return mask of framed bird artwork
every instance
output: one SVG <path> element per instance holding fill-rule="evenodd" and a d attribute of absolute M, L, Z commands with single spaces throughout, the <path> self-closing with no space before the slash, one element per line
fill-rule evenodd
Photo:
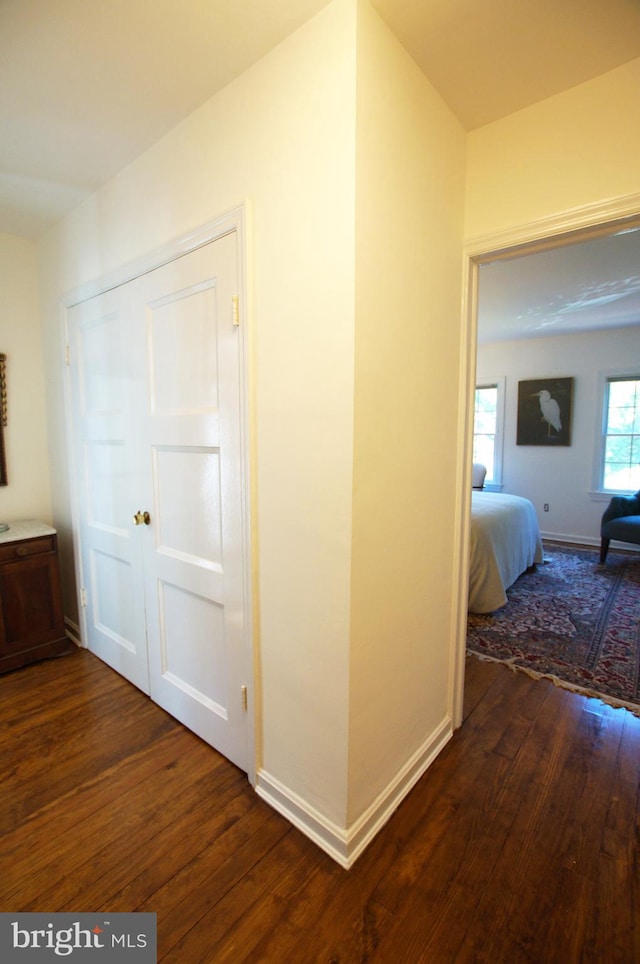
<path fill-rule="evenodd" d="M 518 382 L 517 445 L 536 445 L 549 447 L 566 446 L 571 445 L 571 422 L 573 387 L 573 377 L 561 378 L 552 377 L 545 379 L 527 380 Z"/>

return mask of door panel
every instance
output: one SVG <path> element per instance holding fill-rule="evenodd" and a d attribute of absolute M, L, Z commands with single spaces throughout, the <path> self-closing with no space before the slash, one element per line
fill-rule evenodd
<path fill-rule="evenodd" d="M 83 572 L 84 620 L 87 645 L 97 655 L 145 692 L 149 692 L 147 653 L 140 546 L 132 530 L 132 496 L 140 487 L 140 461 L 136 441 L 135 413 L 141 394 L 135 382 L 132 360 L 136 348 L 130 321 L 130 304 L 123 289 L 116 289 L 73 307 L 68 312 L 74 435 L 80 545 Z"/>
<path fill-rule="evenodd" d="M 153 471 L 155 486 L 156 522 L 157 526 L 156 538 L 158 552 L 171 553 L 195 564 L 201 562 L 221 571 L 222 561 L 222 529 L 220 516 L 221 498 L 220 473 L 220 453 L 216 450 L 191 446 L 156 446 L 153 452 Z M 199 493 L 203 504 L 194 512 L 194 493 Z"/>
<path fill-rule="evenodd" d="M 226 710 L 228 682 L 226 670 L 224 639 L 224 607 L 208 598 L 183 589 L 178 583 L 161 580 L 159 584 L 160 632 L 160 662 L 163 679 L 169 681 L 172 686 L 194 698 L 218 716 L 227 720 Z M 191 645 L 187 648 L 183 644 L 185 625 L 189 627 Z"/>
<path fill-rule="evenodd" d="M 246 718 L 241 701 L 243 639 L 242 620 L 236 625 L 233 604 L 240 571 L 227 564 L 227 554 L 233 560 L 233 546 L 242 533 L 241 504 L 236 491 L 241 454 L 239 331 L 233 325 L 232 300 L 237 291 L 236 236 L 226 236 L 215 243 L 215 259 L 207 248 L 190 255 L 187 263 L 171 263 L 144 277 L 141 288 L 150 362 L 145 440 L 149 453 L 150 488 L 153 493 L 152 525 L 145 535 L 144 554 L 151 697 L 214 746 L 225 745 L 225 755 L 245 768 Z"/>
<path fill-rule="evenodd" d="M 127 661 L 116 654 L 132 645 L 137 656 L 143 640 L 150 697 L 243 769 L 248 769 L 247 715 L 243 710 L 241 688 L 246 681 L 242 474 L 241 373 L 239 334 L 233 323 L 232 300 L 237 293 L 237 236 L 234 232 L 111 291 L 100 309 L 94 304 L 69 319 L 83 334 L 83 363 L 77 366 L 96 382 L 83 392 L 82 376 L 78 373 L 76 390 L 99 412 L 99 431 L 90 430 L 90 418 L 84 418 L 86 462 L 85 504 L 88 571 L 92 573 L 92 630 L 89 648 L 109 649 L 109 663 L 120 669 Z M 149 513 L 149 525 L 134 526 L 132 516 L 138 509 Z M 103 328 L 90 327 L 97 315 Z"/>
<path fill-rule="evenodd" d="M 150 407 L 153 414 L 193 414 L 198 411 L 209 414 L 218 408 L 217 390 L 218 375 L 215 326 L 210 323 L 216 319 L 216 286 L 213 280 L 201 284 L 197 284 L 188 289 L 172 293 L 147 305 L 148 332 L 151 355 Z M 193 346 L 197 349 L 176 356 L 175 349 L 178 344 Z M 149 280 L 153 286 L 158 279 L 155 272 Z"/>

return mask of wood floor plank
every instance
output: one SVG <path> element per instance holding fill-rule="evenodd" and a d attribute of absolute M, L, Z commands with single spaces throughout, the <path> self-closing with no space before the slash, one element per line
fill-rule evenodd
<path fill-rule="evenodd" d="M 585 945 L 592 960 L 624 960 L 626 954 L 629 960 L 640 961 L 640 870 L 638 864 L 638 851 L 640 832 L 640 719 L 624 711 L 616 711 L 620 718 L 622 734 L 613 773 L 608 786 L 608 807 L 604 823 L 597 872 L 599 899 L 593 901 Z"/>
<path fill-rule="evenodd" d="M 242 820 L 237 822 L 205 850 L 147 902 L 138 910 L 153 910 L 162 916 L 163 925 L 159 933 L 158 960 L 162 959 L 243 877 L 252 872 L 254 868 L 290 830 L 284 820 L 275 820 L 265 810 L 265 805 L 257 805 L 249 810 Z"/>
<path fill-rule="evenodd" d="M 553 881 L 566 880 L 566 864 L 576 865 L 571 859 L 567 859 L 566 846 L 576 822 L 574 810 L 582 792 L 584 781 L 583 765 L 588 755 L 579 758 L 583 766 L 576 765 L 576 749 L 584 739 L 585 712 L 580 712 L 580 698 L 567 702 L 565 692 L 555 690 L 551 693 L 555 712 L 550 714 L 548 703 L 532 734 L 531 741 L 525 744 L 506 785 L 520 795 L 520 808 L 495 867 L 491 888 L 486 891 L 465 937 L 461 959 L 473 960 L 481 941 L 488 959 L 507 945 L 516 959 L 532 959 L 534 941 L 541 939 L 540 921 L 550 919 L 557 905 Z M 583 924 L 589 907 L 586 903 L 572 912 L 576 927 Z M 538 890 L 531 886 L 531 881 L 539 881 L 541 885 Z"/>
<path fill-rule="evenodd" d="M 499 664 L 483 660 L 483 667 L 479 665 L 481 661 L 478 657 L 468 654 L 465 661 L 465 681 L 463 705 L 463 719 L 466 720 L 473 711 L 476 706 L 480 704 L 493 684 L 500 671 Z"/>
<path fill-rule="evenodd" d="M 87 779 L 92 778 L 122 759 L 137 749 L 141 741 L 141 728 L 146 727 L 143 738 L 152 741 L 160 738 L 171 729 L 166 719 L 160 718 L 153 714 L 146 715 L 142 709 L 138 725 L 134 722 L 118 731 L 117 735 L 107 737 L 101 732 L 99 738 L 107 740 L 106 744 L 87 755 L 84 747 L 79 747 L 73 756 L 64 759 L 59 766 L 51 766 L 51 760 L 56 751 L 52 749 L 45 758 L 38 757 L 27 767 L 20 767 L 9 777 L 5 777 L 2 782 L 6 794 L 0 806 L 0 834 L 4 832 L 16 822 L 21 822 L 31 814 L 74 789 L 78 783 L 79 775 L 83 768 Z M 22 793 L 20 788 L 28 782 L 28 792 Z"/>
<path fill-rule="evenodd" d="M 75 785 L 68 791 L 37 810 L 32 811 L 4 835 L 9 839 L 5 846 L 0 834 L 0 845 L 7 857 L 17 855 L 28 842 L 36 852 L 57 837 L 66 835 L 83 820 L 112 803 L 128 790 L 140 783 L 150 774 L 172 764 L 186 749 L 192 741 L 192 735 L 179 726 L 160 736 L 153 744 L 143 747 L 120 762 L 116 762 L 96 776 Z"/>
<path fill-rule="evenodd" d="M 561 858 L 564 866 L 572 872 L 591 880 L 597 880 L 605 831 L 612 803 L 611 794 L 622 737 L 624 713 L 601 704 L 595 713 L 592 700 L 588 700 L 585 707 L 584 719 L 573 745 L 573 752 L 566 765 L 575 772 L 575 792 L 568 804 Z"/>
<path fill-rule="evenodd" d="M 477 659 L 468 659 L 464 723 L 352 869 L 346 872 L 257 797 L 244 775 L 89 653 L 81 652 L 0 677 L 0 910 L 151 911 L 158 913 L 159 959 L 167 964 L 290 962 L 294 964 L 405 964 L 531 964 L 630 964 L 640 959 L 638 833 L 640 822 L 640 720 L 628 713 Z"/>
<path fill-rule="evenodd" d="M 255 803 L 237 773 L 226 784 L 220 783 L 216 789 L 214 806 L 203 805 L 204 814 L 190 810 L 183 820 L 172 826 L 170 832 L 131 860 L 117 864 L 105 885 L 95 884 L 93 900 L 96 905 L 109 909 L 125 911 L 140 908 L 145 901 L 149 907 L 161 901 L 154 896 L 180 873 L 191 875 L 194 864 L 206 843 L 220 840 L 237 823 L 243 820 Z"/>
<path fill-rule="evenodd" d="M 209 748 L 202 744 L 193 746 L 191 754 L 182 756 L 167 767 L 152 773 L 141 783 L 122 794 L 109 806 L 92 815 L 92 819 L 78 822 L 72 832 L 59 839 L 54 852 L 48 848 L 41 848 L 31 856 L 29 888 L 37 887 L 40 899 L 46 900 L 49 896 L 42 883 L 49 880 L 49 889 L 56 904 L 86 862 L 90 860 L 98 876 L 101 862 L 106 847 L 106 859 L 111 861 L 114 848 L 125 855 L 136 840 L 142 842 L 156 832 L 162 832 L 165 820 L 170 819 L 173 806 L 179 805 L 179 794 L 188 791 L 191 798 L 197 798 L 193 788 L 193 781 L 202 774 L 205 767 L 213 770 L 213 778 L 208 782 L 209 792 L 213 792 L 216 781 L 216 773 L 212 763 L 218 757 L 212 757 Z M 7 890 L 7 897 L 26 909 L 32 909 L 26 894 L 20 888 L 20 878 L 14 886 L 15 868 L 8 868 L 3 885 Z"/>
<path fill-rule="evenodd" d="M 26 696 L 32 695 L 34 686 L 40 695 L 39 707 L 31 714 L 31 724 L 25 734 L 21 713 L 15 713 L 15 727 L 5 721 L 4 731 L 14 732 L 0 746 L 0 776 L 3 792 L 0 802 L 0 833 L 78 785 L 80 778 L 85 782 L 136 751 L 145 741 L 151 743 L 175 727 L 175 722 L 132 686 L 103 665 L 99 673 L 92 669 L 90 683 L 85 676 L 85 690 L 71 707 L 64 700 L 64 686 L 60 700 L 50 701 L 50 693 L 39 677 L 29 671 L 35 667 L 27 667 L 22 682 Z M 49 662 L 54 668 L 65 667 L 73 679 L 75 666 L 81 674 L 90 655 L 79 651 L 76 655 Z M 15 687 L 20 681 L 20 672 L 0 678 L 0 701 L 7 703 L 7 685 L 14 701 L 23 702 Z M 59 704 L 63 705 L 66 714 L 61 722 Z M 53 754 L 57 754 L 55 767 L 51 765 Z M 45 667 L 50 664 L 41 663 L 34 668 Z"/>
<path fill-rule="evenodd" d="M 296 942 L 300 927 L 300 911 L 323 887 L 329 887 L 340 871 L 330 859 L 321 860 L 310 850 L 314 845 L 292 832 L 284 836 L 261 861 L 216 903 L 162 960 L 166 964 L 179 964 L 184 961 L 194 962 L 251 960 L 296 961 L 286 949 Z M 287 933 L 292 934 L 291 940 L 284 939 Z"/>
<path fill-rule="evenodd" d="M 367 946 L 380 941 L 381 921 L 398 915 L 412 898 L 426 867 L 433 868 L 440 847 L 444 854 L 445 878 L 433 875 L 436 882 L 447 878 L 452 864 L 458 866 L 450 837 L 451 824 L 466 806 L 475 786 L 481 787 L 482 800 L 486 802 L 487 786 L 494 780 L 501 785 L 508 762 L 499 754 L 486 749 L 500 743 L 505 727 L 509 725 L 509 716 L 499 722 L 459 731 L 421 782 L 421 792 L 405 801 L 384 832 L 387 838 L 385 857 L 392 856 L 388 864 L 377 861 L 381 882 L 369 891 L 369 896 L 352 892 L 356 889 L 347 880 L 336 887 L 330 901 L 322 908 L 322 919 L 314 925 L 314 941 L 321 959 L 342 959 L 344 954 L 368 953 Z M 339 935 L 340 921 L 345 922 L 345 906 L 357 906 L 360 910 Z M 291 956 L 308 953 L 303 938 Z M 353 946 L 354 940 L 364 942 L 357 952 Z M 503 815 L 508 822 L 513 815 L 505 811 Z M 369 860 L 369 853 L 364 853 L 363 862 Z M 364 878 L 369 882 L 370 878 L 364 871 Z"/>
<path fill-rule="evenodd" d="M 119 883 L 130 880 L 132 867 L 140 860 L 147 864 L 158 839 L 166 846 L 165 837 L 171 839 L 171 830 L 181 810 L 180 793 L 188 794 L 193 815 L 205 822 L 205 815 L 219 807 L 220 776 L 214 768 L 199 779 L 200 766 L 194 774 L 193 767 L 188 765 L 173 770 L 174 779 L 168 781 L 166 773 L 156 774 L 122 797 L 118 807 L 112 809 L 108 816 L 109 825 L 116 824 L 119 830 L 107 836 L 101 826 L 92 826 L 88 834 L 74 832 L 74 844 L 56 864 L 55 869 L 49 865 L 36 875 L 36 880 L 42 880 L 42 888 L 36 900 L 22 904 L 25 910 L 35 909 L 35 904 L 71 910 L 81 907 L 89 909 L 104 901 L 107 894 L 117 892 Z M 114 865 L 113 846 L 121 857 L 119 863 Z M 231 792 L 238 793 L 238 785 L 234 779 Z M 84 831 L 84 826 L 80 825 L 77 831 Z M 211 805 L 215 794 L 217 803 Z"/>

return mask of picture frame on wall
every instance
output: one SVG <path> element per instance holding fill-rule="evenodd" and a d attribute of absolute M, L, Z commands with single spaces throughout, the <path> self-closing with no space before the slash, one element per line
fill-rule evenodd
<path fill-rule="evenodd" d="M 574 377 L 550 378 L 518 381 L 517 439 L 517 445 L 532 445 L 550 447 L 569 446 L 571 442 L 571 428 L 573 385 Z"/>

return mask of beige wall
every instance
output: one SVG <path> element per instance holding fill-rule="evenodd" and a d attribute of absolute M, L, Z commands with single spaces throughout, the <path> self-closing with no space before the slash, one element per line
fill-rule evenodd
<path fill-rule="evenodd" d="M 640 192 L 640 125 L 636 122 L 640 112 L 640 58 L 604 75 L 470 133 L 468 141 L 467 184 L 465 211 L 465 237 L 474 238 L 596 203 Z"/>
<path fill-rule="evenodd" d="M 151 250 L 247 200 L 251 210 L 251 336 L 255 490 L 254 538 L 259 596 L 259 683 L 262 687 L 262 748 L 258 764 L 333 821 L 344 822 L 347 752 L 353 366 L 355 101 L 355 9 L 351 0 L 338 0 L 186 120 L 65 220 L 42 245 L 48 351 L 58 353 L 58 300 L 63 293 Z M 64 450 L 61 365 L 50 371 L 50 425 L 56 452 Z M 70 535 L 70 509 L 62 456 L 55 454 L 54 509 L 56 518 Z"/>
<path fill-rule="evenodd" d="M 441 725 L 451 724 L 451 613 L 453 582 L 453 522 L 458 494 L 449 481 L 456 478 L 458 371 L 465 136 L 460 125 L 403 48 L 367 4 L 361 4 L 358 35 L 358 62 L 355 419 L 351 643 L 350 772 L 349 821 L 356 819 Z"/>
<path fill-rule="evenodd" d="M 71 511 L 66 469 L 59 299 L 66 291 L 107 273 L 247 200 L 251 210 L 251 326 L 255 561 L 259 594 L 258 651 L 262 706 L 258 766 L 291 796 L 340 830 L 352 824 L 437 728 L 451 721 L 451 687 L 459 547 L 454 520 L 460 512 L 459 361 L 465 347 L 459 312 L 465 140 L 468 145 L 466 234 L 477 235 L 638 189 L 638 136 L 628 119 L 637 117 L 638 63 L 465 137 L 461 128 L 364 0 L 337 0 L 180 125 L 50 233 L 42 247 L 45 353 L 59 364 L 46 367 L 54 521 L 63 530 L 67 559 L 71 560 Z"/>
<path fill-rule="evenodd" d="M 7 354 L 8 424 L 4 431 L 9 485 L 0 487 L 0 522 L 36 517 L 50 523 L 52 519 L 44 394 L 43 358 L 38 295 L 37 245 L 28 239 L 0 234 L 0 353 Z"/>
<path fill-rule="evenodd" d="M 423 510 L 429 498 L 451 505 L 456 495 L 433 470 L 435 452 L 448 478 L 455 468 L 455 405 L 445 417 L 427 418 L 438 397 L 455 396 L 458 344 L 464 138 L 461 128 L 367 2 L 338 0 L 194 114 L 69 217 L 44 241 L 42 278 L 46 305 L 45 336 L 50 352 L 59 340 L 59 298 L 67 291 L 107 273 L 247 199 L 250 203 L 252 404 L 254 429 L 255 539 L 258 600 L 258 680 L 263 695 L 258 773 L 340 834 L 362 812 L 443 721 L 450 723 L 450 622 L 453 547 L 447 510 L 435 526 Z M 49 377 L 50 428 L 56 452 L 64 450 L 61 368 Z M 54 454 L 55 516 L 71 539 L 71 519 L 64 459 Z M 373 746 L 383 764 L 378 770 L 369 766 Z M 371 590 L 383 592 L 371 607 Z"/>

